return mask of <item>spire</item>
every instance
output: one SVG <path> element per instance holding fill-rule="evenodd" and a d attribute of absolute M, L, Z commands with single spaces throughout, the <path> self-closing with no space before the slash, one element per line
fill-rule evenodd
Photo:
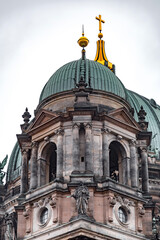
<path fill-rule="evenodd" d="M 97 18 L 95 19 L 99 21 L 99 31 L 98 38 L 99 36 L 100 40 L 97 41 L 97 51 L 96 56 L 94 60 L 95 61 L 96 61 L 108 67 L 111 71 L 115 73 L 115 65 L 108 61 L 105 51 L 105 43 L 102 39 L 103 38 L 102 29 L 102 23 L 105 23 L 104 19 L 103 21 L 100 14 L 99 17 L 95 17 Z"/>
<path fill-rule="evenodd" d="M 84 25 L 82 25 L 82 37 L 79 38 L 78 42 L 79 46 L 83 48 L 82 51 L 82 59 L 86 58 L 85 57 L 85 49 L 84 48 L 88 45 L 89 41 L 84 35 Z"/>

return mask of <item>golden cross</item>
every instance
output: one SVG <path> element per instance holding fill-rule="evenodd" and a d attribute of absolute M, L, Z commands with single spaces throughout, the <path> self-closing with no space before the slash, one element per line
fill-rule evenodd
<path fill-rule="evenodd" d="M 99 19 L 97 16 L 96 19 L 99 20 L 99 30 L 101 33 L 102 29 L 102 24 L 100 23 L 105 23 L 105 21 L 101 19 L 101 15 L 99 15 Z"/>

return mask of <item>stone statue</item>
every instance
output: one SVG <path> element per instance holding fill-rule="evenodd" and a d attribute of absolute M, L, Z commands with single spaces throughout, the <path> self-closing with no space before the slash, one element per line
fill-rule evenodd
<path fill-rule="evenodd" d="M 87 187 L 83 185 L 85 184 L 81 183 L 79 187 L 77 187 L 73 195 L 71 196 L 74 197 L 76 201 L 76 205 L 78 213 L 78 214 L 85 215 L 86 215 L 88 204 L 89 195 L 89 191 Z"/>
<path fill-rule="evenodd" d="M 5 172 L 3 170 L 7 162 L 8 156 L 7 154 L 6 157 L 2 160 L 4 161 L 0 162 L 0 185 L 4 184 L 3 183 L 3 179 L 5 175 Z"/>
<path fill-rule="evenodd" d="M 5 219 L 6 229 L 5 233 L 4 237 L 5 235 L 5 240 L 15 240 L 17 239 L 16 234 L 17 236 L 17 216 L 15 212 L 14 212 L 10 214 L 6 213 L 5 215 Z"/>

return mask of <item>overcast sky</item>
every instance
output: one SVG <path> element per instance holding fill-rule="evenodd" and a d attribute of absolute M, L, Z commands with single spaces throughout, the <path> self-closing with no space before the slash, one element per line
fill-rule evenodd
<path fill-rule="evenodd" d="M 84 23 L 85 35 L 90 41 L 86 51 L 87 58 L 93 60 L 96 53 L 96 42 L 98 39 L 98 21 L 94 18 L 100 14 L 105 21 L 102 27 L 102 30 L 106 46 L 106 54 L 110 62 L 114 63 L 116 67 L 116 74 L 127 88 L 136 92 L 148 98 L 152 98 L 160 105 L 160 29 L 159 25 L 160 19 L 160 0 L 98 0 L 96 1 L 84 0 L 0 0 L 0 98 L 1 106 L 0 129 L 1 134 L 0 143 L 0 161 L 2 161 L 6 154 L 10 155 L 16 140 L 16 134 L 21 133 L 20 126 L 23 122 L 22 115 L 27 106 L 33 118 L 33 113 L 38 104 L 40 94 L 43 87 L 53 73 L 60 67 L 66 63 L 81 58 L 81 50 L 77 43 L 77 41 L 81 35 L 82 24 Z"/>

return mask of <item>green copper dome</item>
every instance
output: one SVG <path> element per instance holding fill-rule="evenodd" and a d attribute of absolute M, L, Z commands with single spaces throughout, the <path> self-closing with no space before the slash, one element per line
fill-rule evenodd
<path fill-rule="evenodd" d="M 48 97 L 56 93 L 57 93 L 73 89 L 79 81 L 81 77 L 81 75 L 87 84 L 88 82 L 88 87 L 90 87 L 97 90 L 101 90 L 105 91 L 110 92 L 123 98 L 126 99 L 127 94 L 124 86 L 120 80 L 116 76 L 109 68 L 97 62 L 86 59 L 81 59 L 76 61 L 70 62 L 60 68 L 51 76 L 49 80 L 44 87 L 40 96 L 40 102 L 41 102 Z"/>
<path fill-rule="evenodd" d="M 9 163 L 7 171 L 6 182 L 10 182 L 10 181 L 15 179 L 19 176 L 20 176 L 21 169 L 21 165 L 22 157 L 20 148 L 18 142 L 17 142 L 14 147 L 11 154 L 9 161 Z"/>
<path fill-rule="evenodd" d="M 148 131 L 152 132 L 152 140 L 151 142 L 150 149 L 156 153 L 157 157 L 158 157 L 158 152 L 160 152 L 160 106 L 152 99 L 150 100 L 134 92 L 127 90 L 128 97 L 128 101 L 135 111 L 134 117 L 136 121 L 140 121 L 138 119 L 138 113 L 140 109 L 140 108 L 142 105 L 147 114 L 146 116 L 146 120 L 149 124 L 148 125 Z"/>

